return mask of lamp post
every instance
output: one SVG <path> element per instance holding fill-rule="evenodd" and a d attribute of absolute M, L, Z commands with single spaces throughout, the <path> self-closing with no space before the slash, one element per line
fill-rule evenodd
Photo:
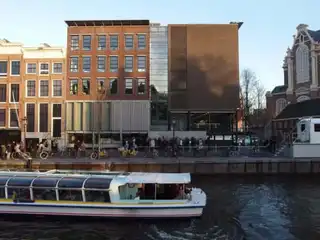
<path fill-rule="evenodd" d="M 23 118 L 22 119 L 23 126 L 24 138 L 24 151 L 25 153 L 27 149 L 26 138 L 26 133 L 28 120 L 26 116 Z"/>
<path fill-rule="evenodd" d="M 172 127 L 173 135 L 173 139 L 175 139 L 175 129 L 176 121 L 174 117 L 172 120 Z"/>

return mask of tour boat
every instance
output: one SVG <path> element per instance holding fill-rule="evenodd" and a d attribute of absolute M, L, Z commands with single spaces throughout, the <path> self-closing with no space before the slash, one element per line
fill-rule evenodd
<path fill-rule="evenodd" d="M 206 195 L 200 188 L 188 188 L 185 186 L 191 182 L 191 177 L 189 173 L 154 173 L 132 172 L 88 171 L 60 170 L 51 170 L 46 172 L 20 172 L 0 171 L 0 214 L 17 214 L 71 216 L 120 218 L 183 218 L 200 217 L 206 204 Z"/>

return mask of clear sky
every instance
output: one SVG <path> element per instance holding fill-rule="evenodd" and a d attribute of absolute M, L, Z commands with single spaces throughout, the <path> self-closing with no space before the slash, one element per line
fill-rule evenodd
<path fill-rule="evenodd" d="M 148 19 L 152 22 L 156 22 L 164 24 L 173 23 L 228 23 L 232 21 L 243 21 L 244 23 L 240 30 L 240 69 L 251 68 L 256 74 L 267 89 L 271 91 L 274 86 L 283 84 L 282 64 L 287 47 L 292 45 L 293 36 L 296 32 L 296 26 L 301 23 L 308 24 L 312 30 L 320 29 L 319 11 L 320 7 L 320 0 L 271 0 L 265 1 L 251 0 L 121 0 L 5 0 L 0 0 L 0 38 L 6 38 L 11 41 L 23 42 L 26 46 L 33 46 L 45 42 L 53 45 L 66 46 L 66 26 L 63 20 L 97 20 L 120 19 Z"/>

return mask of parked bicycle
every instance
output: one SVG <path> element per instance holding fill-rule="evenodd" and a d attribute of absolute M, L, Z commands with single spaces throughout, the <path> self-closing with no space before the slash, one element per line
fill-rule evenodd
<path fill-rule="evenodd" d="M 25 160 L 30 160 L 31 158 L 31 153 L 29 152 L 12 152 L 11 154 L 11 158 L 14 160 L 16 160 L 20 158 L 24 159 Z"/>
<path fill-rule="evenodd" d="M 122 157 L 129 157 L 136 156 L 138 152 L 139 151 L 137 151 L 134 149 L 127 149 L 123 147 L 122 147 L 118 149 L 119 152 Z"/>
<path fill-rule="evenodd" d="M 90 155 L 90 159 L 93 160 L 95 160 L 102 157 L 108 157 L 108 153 L 104 148 L 102 151 L 101 149 L 99 153 L 98 149 L 97 151 L 93 151 Z"/>

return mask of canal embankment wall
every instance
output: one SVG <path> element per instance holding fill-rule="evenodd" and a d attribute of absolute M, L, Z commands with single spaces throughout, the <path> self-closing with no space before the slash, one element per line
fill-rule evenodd
<path fill-rule="evenodd" d="M 24 161 L 17 160 L 15 161 L 0 161 L 0 169 L 25 170 L 37 170 L 42 171 L 56 169 L 62 169 L 67 170 L 71 169 L 76 170 L 101 170 L 147 172 L 162 172 L 167 173 L 188 172 L 194 174 L 204 175 L 239 174 L 243 175 L 256 174 L 262 175 L 279 174 L 320 174 L 320 159 L 288 159 L 268 158 L 254 159 L 250 158 L 238 159 L 230 159 L 223 158 L 219 159 L 195 159 L 191 160 L 179 159 L 172 159 L 164 161 L 148 160 L 144 159 L 136 160 L 137 159 L 123 160 L 98 160 L 94 161 L 86 160 L 77 160 L 73 159 L 67 160 L 47 160 L 45 161 L 33 160 L 31 164 Z"/>

